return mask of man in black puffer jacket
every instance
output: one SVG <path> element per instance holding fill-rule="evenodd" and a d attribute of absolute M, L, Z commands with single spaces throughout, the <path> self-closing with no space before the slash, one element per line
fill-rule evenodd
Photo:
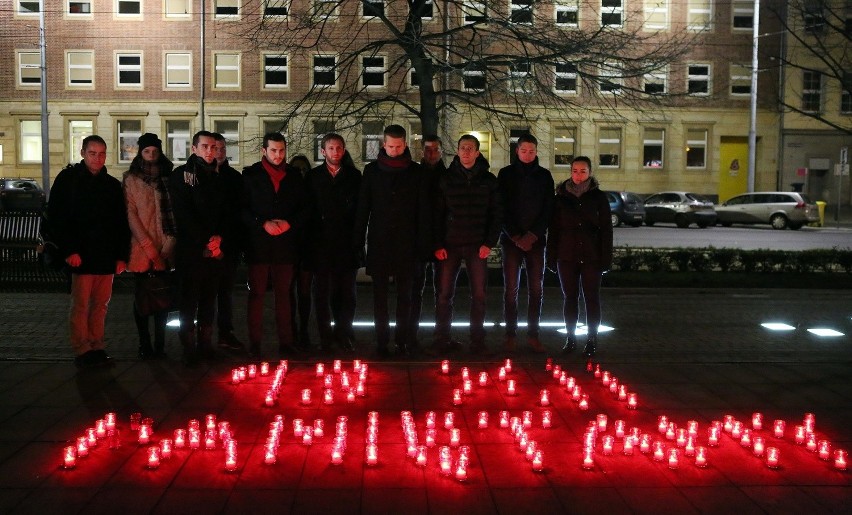
<path fill-rule="evenodd" d="M 465 261 L 471 292 L 470 332 L 472 353 L 481 354 L 486 350 L 484 322 L 485 316 L 487 276 L 487 259 L 492 247 L 496 245 L 502 223 L 502 208 L 496 177 L 490 172 L 487 160 L 479 153 L 479 140 L 471 135 L 463 135 L 458 142 L 458 152 L 448 170 L 440 176 L 436 190 L 434 218 L 435 256 L 438 261 L 436 270 L 438 290 L 434 352 L 441 353 L 453 350 L 458 345 L 451 341 L 450 329 L 453 316 L 453 304 L 456 282 L 462 261 Z"/>

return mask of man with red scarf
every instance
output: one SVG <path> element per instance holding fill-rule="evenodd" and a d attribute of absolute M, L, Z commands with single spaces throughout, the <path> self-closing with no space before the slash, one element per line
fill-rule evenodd
<path fill-rule="evenodd" d="M 430 206 L 429 189 L 419 164 L 413 162 L 407 145 L 405 129 L 398 125 L 390 125 L 384 129 L 382 147 L 376 160 L 365 167 L 359 194 L 355 227 L 355 249 L 362 249 L 367 241 L 366 273 L 372 277 L 374 294 L 374 318 L 376 333 L 377 353 L 380 358 L 389 357 L 390 334 L 388 304 L 390 278 L 393 277 L 396 285 L 396 329 L 394 338 L 398 355 L 406 355 L 414 337 L 410 328 L 419 321 L 412 320 L 412 293 L 416 267 L 430 256 Z"/>
<path fill-rule="evenodd" d="M 298 260 L 299 244 L 298 234 L 304 224 L 307 214 L 307 199 L 301 173 L 288 169 L 286 162 L 286 141 L 283 135 L 276 132 L 267 134 L 263 137 L 262 160 L 243 170 L 242 222 L 248 230 L 246 254 L 249 290 L 248 307 L 249 354 L 253 357 L 261 357 L 264 295 L 271 278 L 275 299 L 275 316 L 277 328 L 279 350 L 281 354 L 297 353 L 292 326 L 292 306 L 290 292 L 293 279 L 295 264 Z"/>

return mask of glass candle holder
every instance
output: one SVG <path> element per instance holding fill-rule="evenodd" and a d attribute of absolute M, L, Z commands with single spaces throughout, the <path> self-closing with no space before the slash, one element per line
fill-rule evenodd
<path fill-rule="evenodd" d="M 434 411 L 430 411 L 426 413 L 426 417 L 425 421 L 427 429 L 431 429 L 436 427 L 436 414 Z"/>
<path fill-rule="evenodd" d="M 544 470 L 543 461 L 543 451 L 539 450 L 536 450 L 533 456 L 532 463 L 532 470 L 535 472 L 540 472 Z"/>
<path fill-rule="evenodd" d="M 762 457 L 765 452 L 765 438 L 761 436 L 753 436 L 752 451 L 753 455 L 758 457 Z"/>
<path fill-rule="evenodd" d="M 453 399 L 452 403 L 454 406 L 458 406 L 462 404 L 463 403 L 462 396 L 462 390 L 460 389 L 454 389 L 453 392 Z"/>
<path fill-rule="evenodd" d="M 417 449 L 416 453 L 415 462 L 417 466 L 424 467 L 427 465 L 427 451 L 425 445 L 420 445 L 415 449 Z"/>
<path fill-rule="evenodd" d="M 548 429 L 552 427 L 552 412 L 549 410 L 542 410 L 542 420 L 541 424 L 543 429 Z"/>
<path fill-rule="evenodd" d="M 632 456 L 634 452 L 634 441 L 632 437 L 629 436 L 623 440 L 623 454 L 627 456 Z"/>
<path fill-rule="evenodd" d="M 515 380 L 508 380 L 507 385 L 507 394 L 511 396 L 517 395 L 516 394 L 516 387 Z"/>
<path fill-rule="evenodd" d="M 573 391 L 573 390 L 576 385 L 576 378 L 570 376 L 566 378 L 565 387 L 566 387 L 566 391 L 570 392 Z"/>
<path fill-rule="evenodd" d="M 614 437 L 611 435 L 605 435 L 602 439 L 602 449 L 603 455 L 608 456 L 612 455 L 614 446 Z"/>
<path fill-rule="evenodd" d="M 629 392 L 627 395 L 627 408 L 630 409 L 637 409 L 638 405 L 638 396 L 637 394 L 633 392 Z"/>
<path fill-rule="evenodd" d="M 460 369 L 462 380 L 464 381 L 469 379 L 470 377 L 470 372 L 469 367 L 464 366 Z"/>
<path fill-rule="evenodd" d="M 445 412 L 444 417 L 444 428 L 449 430 L 453 428 L 454 426 L 454 413 L 452 412 Z"/>
<path fill-rule="evenodd" d="M 606 414 L 596 414 L 596 422 L 598 430 L 601 432 L 605 432 L 608 424 L 608 418 Z"/>
<path fill-rule="evenodd" d="M 815 415 L 812 413 L 805 413 L 803 420 L 803 425 L 808 432 L 813 432 L 815 429 Z"/>
<path fill-rule="evenodd" d="M 673 470 L 678 468 L 679 466 L 680 450 L 676 448 L 672 448 L 668 450 L 668 467 Z"/>
<path fill-rule="evenodd" d="M 818 445 L 817 444 L 817 438 L 815 433 L 808 433 L 805 442 L 805 447 L 808 451 L 813 452 L 817 452 Z"/>
<path fill-rule="evenodd" d="M 153 432 L 151 428 L 148 424 L 140 424 L 139 428 L 138 439 L 138 443 L 141 445 L 148 444 L 152 436 Z"/>
<path fill-rule="evenodd" d="M 84 457 L 88 456 L 88 437 L 82 436 L 77 438 L 76 443 L 76 457 Z"/>
<path fill-rule="evenodd" d="M 707 448 L 699 446 L 695 450 L 695 463 L 696 467 L 703 468 L 707 467 Z"/>
<path fill-rule="evenodd" d="M 269 375 L 270 368 L 268 362 L 261 362 L 260 367 L 260 374 L 261 376 L 265 376 Z"/>
<path fill-rule="evenodd" d="M 687 436 L 686 442 L 684 446 L 683 445 L 684 451 L 684 456 L 694 456 L 695 452 L 695 437 L 691 436 Z"/>
<path fill-rule="evenodd" d="M 460 428 L 454 428 L 450 430 L 450 447 L 454 448 L 460 445 Z"/>
<path fill-rule="evenodd" d="M 582 468 L 585 470 L 592 470 L 594 467 L 594 452 L 586 448 L 583 452 Z"/>
<path fill-rule="evenodd" d="M 487 372 L 480 372 L 478 381 L 480 387 L 483 387 L 487 385 L 488 377 Z"/>
<path fill-rule="evenodd" d="M 531 411 L 523 411 L 522 414 L 522 425 L 524 429 L 528 429 L 532 428 L 532 423 L 533 415 Z"/>
<path fill-rule="evenodd" d="M 775 447 L 766 447 L 766 464 L 768 468 L 775 469 L 780 466 L 780 450 Z"/>
<path fill-rule="evenodd" d="M 365 453 L 365 459 L 366 465 L 371 466 L 377 465 L 378 461 L 378 446 L 375 444 L 370 444 L 366 446 Z"/>
<path fill-rule="evenodd" d="M 562 372 L 561 366 L 557 364 L 557 365 L 552 366 L 551 370 L 552 374 L 553 379 L 558 379 L 560 376 Z"/>
<path fill-rule="evenodd" d="M 685 447 L 688 436 L 688 432 L 686 428 L 677 428 L 676 433 L 675 442 L 678 447 Z"/>
<path fill-rule="evenodd" d="M 504 367 L 507 373 L 511 373 L 512 371 L 512 360 L 508 358 L 506 359 L 505 359 L 503 367 Z"/>
<path fill-rule="evenodd" d="M 160 447 L 157 445 L 152 445 L 148 447 L 147 452 L 146 467 L 150 469 L 157 469 L 160 465 Z"/>
<path fill-rule="evenodd" d="M 665 454 L 666 448 L 665 444 L 661 441 L 655 441 L 653 445 L 653 459 L 656 461 L 663 461 L 665 458 Z"/>
<path fill-rule="evenodd" d="M 426 445 L 429 449 L 435 446 L 437 441 L 437 430 L 434 428 L 431 429 L 427 429 L 425 439 L 426 437 Z"/>
<path fill-rule="evenodd" d="M 834 469 L 841 471 L 847 471 L 848 455 L 847 450 L 839 449 L 835 449 L 834 454 Z"/>
<path fill-rule="evenodd" d="M 773 433 L 776 438 L 783 438 L 784 436 L 786 424 L 784 420 L 776 419 L 773 423 Z"/>
<path fill-rule="evenodd" d="M 831 443 L 827 440 L 818 440 L 818 447 L 817 452 L 820 459 L 827 461 L 831 458 Z"/>
<path fill-rule="evenodd" d="M 301 404 L 306 405 L 310 405 L 311 403 L 311 390 L 308 388 L 306 388 L 301 390 Z"/>
<path fill-rule="evenodd" d="M 590 397 L 586 394 L 582 394 L 582 395 L 579 401 L 578 408 L 582 411 L 588 410 L 589 406 L 588 400 L 589 398 Z"/>
<path fill-rule="evenodd" d="M 485 411 L 480 411 L 478 414 L 478 428 L 481 429 L 486 429 L 488 426 L 488 413 Z"/>
<path fill-rule="evenodd" d="M 325 370 L 324 363 L 317 363 L 315 367 L 315 373 L 317 378 L 323 377 L 325 374 Z"/>
<path fill-rule="evenodd" d="M 668 417 L 665 415 L 660 415 L 658 418 L 657 428 L 659 433 L 664 434 L 666 431 L 668 427 Z"/>
<path fill-rule="evenodd" d="M 508 411 L 501 411 L 499 412 L 500 424 L 500 428 L 508 428 L 510 423 L 510 416 Z"/>
<path fill-rule="evenodd" d="M 229 472 L 234 472 L 237 468 L 237 442 L 234 440 L 229 440 L 226 446 L 225 461 L 225 470 Z"/>
<path fill-rule="evenodd" d="M 188 442 L 189 448 L 194 450 L 200 448 L 201 436 L 200 429 L 196 428 L 192 428 L 188 430 Z"/>
<path fill-rule="evenodd" d="M 545 406 L 545 407 L 550 405 L 550 393 L 548 389 L 542 389 L 540 392 L 540 398 L 539 402 L 541 406 Z"/>
<path fill-rule="evenodd" d="M 96 438 L 101 439 L 106 436 L 106 424 L 104 419 L 99 419 L 95 421 L 95 430 Z"/>
<path fill-rule="evenodd" d="M 107 430 L 116 429 L 116 424 L 117 418 L 116 413 L 112 412 L 105 413 L 104 419 L 105 429 Z"/>
<path fill-rule="evenodd" d="M 795 443 L 800 445 L 804 444 L 806 437 L 807 433 L 805 427 L 801 425 L 797 425 L 794 429 L 795 439 Z"/>
<path fill-rule="evenodd" d="M 142 416 L 141 413 L 135 412 L 130 414 L 129 421 L 130 419 L 130 427 L 131 431 L 138 431 Z"/>
<path fill-rule="evenodd" d="M 640 436 L 640 440 L 639 445 L 641 453 L 646 454 L 651 451 L 651 436 L 648 434 L 644 434 Z"/>
<path fill-rule="evenodd" d="M 687 430 L 688 436 L 697 437 L 698 435 L 699 425 L 697 421 L 695 420 L 689 420 L 687 423 Z"/>
<path fill-rule="evenodd" d="M 62 467 L 65 469 L 72 469 L 76 467 L 77 457 L 77 450 L 76 446 L 71 445 L 63 448 L 62 457 Z"/>
<path fill-rule="evenodd" d="M 741 438 L 743 431 L 743 424 L 739 421 L 734 421 L 730 433 L 732 438 L 737 439 Z"/>
<path fill-rule="evenodd" d="M 752 415 L 752 430 L 761 430 L 763 426 L 763 417 L 762 413 L 758 412 L 754 412 Z"/>
<path fill-rule="evenodd" d="M 297 418 L 298 419 L 293 419 L 292 423 L 293 427 L 293 434 L 295 438 L 301 438 L 304 432 L 304 424 L 303 419 Z"/>
<path fill-rule="evenodd" d="M 502 382 L 507 380 L 507 372 L 505 367 L 500 367 L 498 371 L 498 380 Z"/>
<path fill-rule="evenodd" d="M 610 373 L 609 371 L 602 371 L 600 376 L 601 382 L 603 386 L 609 386 L 611 378 Z"/>
<path fill-rule="evenodd" d="M 160 448 L 160 454 L 162 459 L 170 459 L 172 455 L 173 447 L 173 440 L 167 438 L 163 439 L 159 442 Z"/>

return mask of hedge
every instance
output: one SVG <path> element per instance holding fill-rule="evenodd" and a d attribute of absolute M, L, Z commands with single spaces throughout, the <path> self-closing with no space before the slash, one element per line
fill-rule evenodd
<path fill-rule="evenodd" d="M 796 251 L 771 250 L 767 249 L 745 250 L 730 248 L 643 248 L 619 247 L 614 249 L 613 264 L 612 270 L 625 272 L 743 272 L 819 274 L 852 274 L 852 249 L 819 249 Z"/>

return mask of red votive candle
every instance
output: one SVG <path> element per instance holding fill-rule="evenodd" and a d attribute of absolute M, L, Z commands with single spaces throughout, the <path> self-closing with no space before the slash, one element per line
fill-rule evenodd
<path fill-rule="evenodd" d="M 846 471 L 847 469 L 848 455 L 846 450 L 840 449 L 836 449 L 834 452 L 834 466 L 836 470 L 842 471 Z"/>
<path fill-rule="evenodd" d="M 773 430 L 775 438 L 784 438 L 785 428 L 786 424 L 784 420 L 776 419 L 773 424 Z"/>
<path fill-rule="evenodd" d="M 766 463 L 767 467 L 774 469 L 779 467 L 780 461 L 780 449 L 773 447 L 766 447 Z"/>
<path fill-rule="evenodd" d="M 150 469 L 155 469 L 159 467 L 160 463 L 160 447 L 157 445 L 153 445 L 148 447 L 147 452 L 147 462 L 146 466 Z"/>
<path fill-rule="evenodd" d="M 72 445 L 73 446 L 67 446 L 63 448 L 63 459 L 62 464 L 63 468 L 68 469 L 72 469 L 76 467 L 77 455 L 77 451 L 76 447 Z"/>
<path fill-rule="evenodd" d="M 707 466 L 707 448 L 699 446 L 695 450 L 695 465 L 700 468 L 703 468 Z"/>

